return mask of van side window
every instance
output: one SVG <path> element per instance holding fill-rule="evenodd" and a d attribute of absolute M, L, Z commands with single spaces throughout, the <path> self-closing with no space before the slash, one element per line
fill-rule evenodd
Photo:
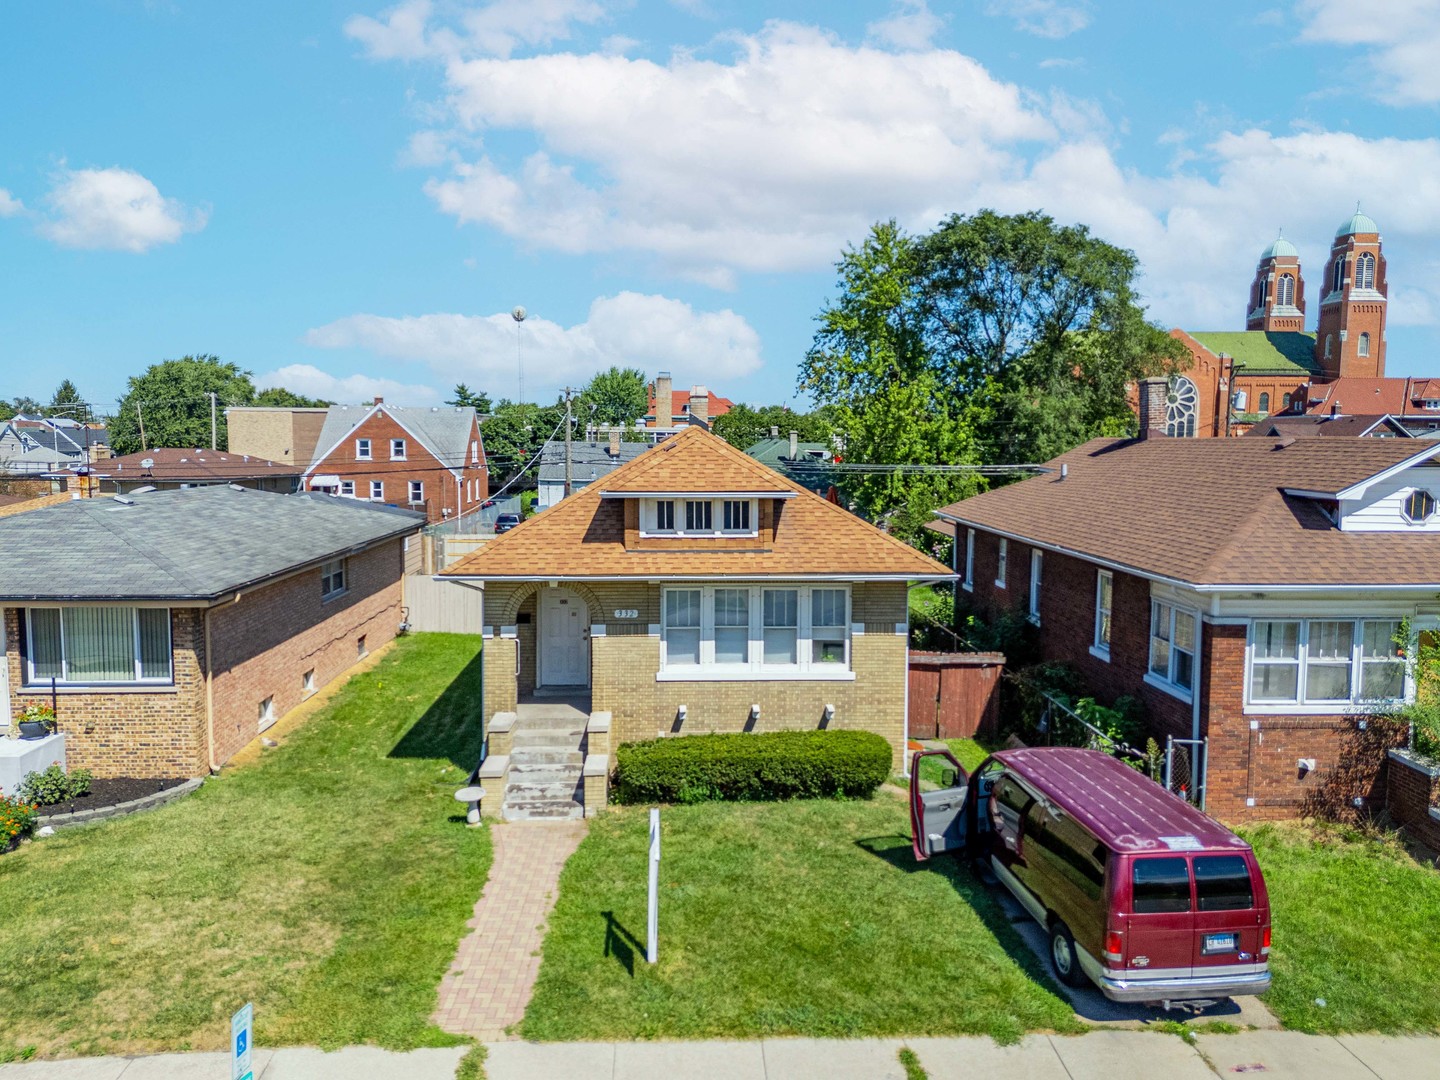
<path fill-rule="evenodd" d="M 1219 856 L 1196 856 L 1194 863 L 1198 911 L 1224 911 L 1249 909 L 1255 905 L 1249 867 L 1243 857 L 1234 855 Z"/>
<path fill-rule="evenodd" d="M 1007 775 L 1003 775 L 996 781 L 992 794 L 992 822 L 996 831 L 1012 850 L 1017 846 L 1021 822 L 1026 812 L 1035 800 L 1027 790 Z"/>
<path fill-rule="evenodd" d="M 1189 870 L 1185 858 L 1139 858 L 1133 861 L 1133 913 L 1140 914 L 1187 912 L 1191 907 Z"/>
<path fill-rule="evenodd" d="M 1056 817 L 1037 805 L 1031 814 L 1026 834 L 1051 857 L 1055 870 L 1090 899 L 1098 901 L 1103 890 L 1104 868 L 1103 858 L 1105 849 L 1096 843 L 1095 839 L 1069 817 Z"/>

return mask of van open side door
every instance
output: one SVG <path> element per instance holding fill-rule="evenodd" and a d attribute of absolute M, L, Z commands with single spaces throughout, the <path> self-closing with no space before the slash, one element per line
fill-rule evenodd
<path fill-rule="evenodd" d="M 967 827 L 966 803 L 969 791 L 969 776 L 949 750 L 923 750 L 914 753 L 911 764 L 910 802 L 913 846 L 917 860 L 925 861 L 933 856 L 963 851 L 966 847 Z M 927 779 L 936 781 L 940 786 L 933 790 L 922 790 L 922 764 Z"/>

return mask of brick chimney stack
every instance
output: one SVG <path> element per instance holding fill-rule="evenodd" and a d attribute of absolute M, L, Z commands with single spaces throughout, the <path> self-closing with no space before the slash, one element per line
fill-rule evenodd
<path fill-rule="evenodd" d="M 789 458 L 792 462 L 798 459 L 798 432 L 792 430 L 789 434 Z"/>
<path fill-rule="evenodd" d="M 673 422 L 672 412 L 673 402 L 673 387 L 671 373 L 667 371 L 660 371 L 655 381 L 655 426 L 662 428 L 671 426 Z"/>
<path fill-rule="evenodd" d="M 376 406 L 382 405 L 384 402 L 383 396 L 375 396 L 372 403 Z"/>
<path fill-rule="evenodd" d="M 1169 388 L 1167 379 L 1163 377 L 1150 377 L 1139 380 L 1138 390 L 1139 437 L 1144 439 L 1166 436 L 1166 400 Z"/>
<path fill-rule="evenodd" d="M 690 391 L 689 402 L 689 415 L 708 424 L 708 390 L 703 384 L 692 386 Z"/>
<path fill-rule="evenodd" d="M 609 456 L 613 459 L 618 459 L 621 451 L 621 432 L 619 428 L 612 426 L 609 432 L 609 446 L 608 450 Z"/>

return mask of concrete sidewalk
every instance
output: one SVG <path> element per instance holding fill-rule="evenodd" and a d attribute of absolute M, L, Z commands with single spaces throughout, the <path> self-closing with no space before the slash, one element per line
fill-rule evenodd
<path fill-rule="evenodd" d="M 1150 1031 L 1099 1030 L 1080 1036 L 1028 1036 L 1017 1045 L 1001 1047 L 986 1037 L 842 1040 L 780 1039 L 753 1041 L 583 1043 L 538 1044 L 512 1041 L 489 1044 L 484 1070 L 491 1080 L 907 1080 L 897 1054 L 904 1046 L 914 1050 L 930 1080 L 1006 1080 L 1210 1080 L 1255 1074 L 1274 1080 L 1423 1080 L 1440 1077 L 1440 1038 L 1361 1035 L 1333 1037 L 1278 1031 L 1253 1031 L 1232 1035 L 1198 1035 L 1192 1043 L 1174 1035 Z M 396 1054 L 369 1047 L 352 1047 L 328 1054 L 312 1048 L 255 1051 L 256 1080 L 450 1080 L 466 1048 L 428 1049 Z M 206 1053 L 134 1058 L 87 1058 L 0 1066 L 0 1080 L 229 1080 L 229 1062 L 226 1054 Z"/>

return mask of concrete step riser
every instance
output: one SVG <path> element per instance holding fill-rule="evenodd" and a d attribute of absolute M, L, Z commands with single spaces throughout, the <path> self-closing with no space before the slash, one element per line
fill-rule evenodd
<path fill-rule="evenodd" d="M 541 784 L 545 785 L 566 784 L 576 787 L 582 783 L 581 773 L 578 768 L 548 766 L 512 767 L 509 776 L 509 783 L 513 785 L 528 785 Z"/>
<path fill-rule="evenodd" d="M 551 767 L 568 766 L 580 767 L 583 763 L 584 755 L 579 751 L 570 749 L 558 750 L 524 748 L 511 755 L 512 768 L 527 766 L 547 766 Z"/>
<path fill-rule="evenodd" d="M 554 748 L 579 749 L 584 736 L 584 732 L 521 732 L 512 735 L 512 746 L 517 749 L 528 748 L 552 749 Z"/>
<path fill-rule="evenodd" d="M 501 816 L 507 821 L 565 820 L 578 820 L 584 817 L 583 807 L 573 801 L 569 803 L 506 805 Z"/>
<path fill-rule="evenodd" d="M 581 785 L 570 780 L 565 781 L 530 783 L 511 783 L 506 786 L 504 801 L 507 805 L 518 802 L 531 801 L 577 800 L 582 792 Z"/>
<path fill-rule="evenodd" d="M 515 731 L 560 730 L 584 729 L 588 721 L 588 716 L 573 713 L 565 715 L 534 717 L 528 716 L 517 721 L 514 727 Z"/>

